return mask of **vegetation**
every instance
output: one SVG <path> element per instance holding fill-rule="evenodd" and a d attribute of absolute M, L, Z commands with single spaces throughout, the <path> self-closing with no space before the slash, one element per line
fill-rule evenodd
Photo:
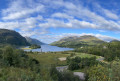
<path fill-rule="evenodd" d="M 3 67 L 5 68 L 0 68 L 0 81 L 44 81 L 46 80 L 42 79 L 41 75 L 39 73 L 35 73 L 30 70 L 26 69 L 23 69 L 15 67 Z"/>
<path fill-rule="evenodd" d="M 4 48 L 1 48 L 0 51 L 0 80 L 5 81 L 81 81 L 78 77 L 73 75 L 73 73 L 76 70 L 80 70 L 85 69 L 85 71 L 82 71 L 87 75 L 86 77 L 86 81 L 118 81 L 120 80 L 119 75 L 120 67 L 120 63 L 119 58 L 115 58 L 115 60 L 109 63 L 105 64 L 97 61 L 95 55 L 86 54 L 82 53 L 72 52 L 51 52 L 47 53 L 29 52 L 25 52 L 21 50 L 13 48 L 13 47 L 8 46 Z M 58 66 L 60 66 L 62 65 L 68 65 L 69 68 L 70 69 L 62 72 L 60 72 L 54 67 Z M 67 59 L 68 60 L 61 61 L 58 59 L 62 57 L 66 57 Z M 72 72 L 68 70 L 72 70 L 73 72 Z"/>
<path fill-rule="evenodd" d="M 96 66 L 94 66 L 89 69 L 88 74 L 88 79 L 89 77 L 88 81 L 109 81 L 108 73 L 108 69 L 100 65 Z"/>
<path fill-rule="evenodd" d="M 31 44 L 41 45 L 46 44 L 36 39 L 31 38 L 29 37 L 25 37 L 28 43 L 29 42 Z"/>
<path fill-rule="evenodd" d="M 105 60 L 110 61 L 111 61 L 115 60 L 116 57 L 120 58 L 120 42 L 112 42 L 103 44 L 93 47 L 86 47 L 77 49 L 74 51 L 80 52 L 92 54 L 105 57 Z"/>
<path fill-rule="evenodd" d="M 22 46 L 31 45 L 26 41 L 27 40 L 23 37 L 18 33 L 16 31 L 4 29 L 0 29 L 0 44 L 5 44 L 16 45 L 20 46 L 24 45 Z"/>
<path fill-rule="evenodd" d="M 36 59 L 40 62 L 42 66 L 46 66 L 47 64 L 47 66 L 56 65 L 60 66 L 65 65 L 67 65 L 67 62 L 65 61 L 60 61 L 59 58 L 64 57 L 66 57 L 70 55 L 71 54 L 64 54 L 57 52 L 59 53 L 30 53 L 28 54 L 29 56 L 34 58 L 35 59 Z"/>
<path fill-rule="evenodd" d="M 57 52 L 47 52 L 49 53 L 41 52 L 26 52 L 22 50 L 16 48 L 23 45 L 28 45 L 30 44 L 26 42 L 25 38 L 20 35 L 16 32 L 14 31 L 1 29 L 0 32 L 1 39 L 0 40 L 0 50 L 0 81 L 84 81 L 79 79 L 81 78 L 77 76 L 75 76 L 73 72 L 84 72 L 85 74 L 85 81 L 120 81 L 120 42 L 115 40 L 108 43 L 105 43 L 105 42 L 90 36 L 84 36 L 80 38 L 76 37 L 74 39 L 68 38 L 62 39 L 62 41 L 66 41 L 63 46 L 73 47 L 77 48 L 73 51 Z M 55 68 L 61 66 L 68 66 L 68 70 L 66 70 L 60 71 Z M 33 49 L 40 48 L 42 48 L 38 45 L 34 44 L 29 47 Z M 105 60 L 99 60 L 97 59 L 102 59 L 100 58 L 105 58 Z M 73 43 L 73 40 L 76 40 L 75 43 Z M 61 57 L 64 60 L 60 60 Z M 99 42 L 98 46 L 96 43 L 98 43 Z M 57 43 L 60 44 L 62 43 Z M 67 43 L 68 41 L 68 45 Z"/>
<path fill-rule="evenodd" d="M 52 43 L 51 45 L 59 46 L 62 47 L 66 47 L 75 48 L 89 46 L 94 46 L 100 44 L 105 43 L 105 42 L 93 36 L 89 35 L 84 35 L 86 36 L 76 37 L 77 36 L 71 37 L 67 37 L 60 40 Z"/>
<path fill-rule="evenodd" d="M 40 65 L 39 62 L 37 60 L 29 57 L 28 58 L 28 54 L 27 56 L 23 50 L 14 49 L 11 47 L 5 47 L 5 48 L 0 50 L 0 63 L 1 67 L 17 67 L 24 68 L 28 68 L 32 70 L 34 70 L 36 68 L 36 72 L 37 70 L 39 73 L 39 68 L 36 67 L 40 67 L 38 66 Z"/>
<path fill-rule="evenodd" d="M 23 50 L 16 49 L 8 46 L 9 47 L 6 47 L 2 49 L 0 49 L 0 73 L 1 77 L 0 75 L 0 80 L 5 81 L 31 81 L 35 80 L 33 81 L 38 81 L 38 80 L 42 81 L 40 74 L 40 65 L 39 61 L 36 61 L 38 60 L 32 58 L 27 55 L 26 54 Z"/>
<path fill-rule="evenodd" d="M 68 67 L 69 71 L 70 70 L 82 69 L 86 67 L 90 67 L 98 64 L 98 60 L 97 62 L 96 57 L 86 58 L 76 57 L 71 59 L 70 57 L 67 57 L 67 62 L 69 66 Z"/>
<path fill-rule="evenodd" d="M 87 74 L 88 72 L 88 81 L 120 81 L 120 61 L 118 60 L 116 60 L 112 62 L 106 66 L 100 65 L 91 67 L 88 71 Z"/>
<path fill-rule="evenodd" d="M 33 44 L 28 48 L 34 49 L 41 48 L 41 46 L 39 45 Z"/>
<path fill-rule="evenodd" d="M 61 72 L 57 71 L 55 67 L 53 65 L 50 70 L 50 75 L 54 81 L 80 81 L 80 80 L 78 76 L 74 76 L 72 72 L 67 71 Z"/>
<path fill-rule="evenodd" d="M 56 77 L 55 78 L 56 72 L 54 75 L 54 70 L 56 70 L 56 68 L 54 67 L 55 69 L 52 69 L 51 64 L 54 65 L 52 64 L 60 65 L 56 63 L 64 64 L 63 63 L 67 64 L 65 63 L 67 62 L 59 61 L 59 60 L 55 62 L 55 56 L 57 60 L 60 57 L 66 56 L 66 57 L 70 54 L 63 55 L 65 54 L 58 54 L 58 55 L 54 53 L 42 54 L 40 54 L 36 52 L 36 54 L 32 52 L 25 52 L 22 50 L 16 49 L 12 47 L 8 46 L 7 47 L 0 49 L 0 73 L 1 77 L 0 75 L 0 80 L 5 81 L 62 81 L 60 80 L 65 81 L 79 81 L 79 78 L 75 76 L 70 72 L 62 72 L 62 73 L 57 71 L 57 73 L 58 73 Z M 47 60 L 46 58 L 48 54 L 50 56 Z M 42 59 L 40 58 L 39 57 L 39 56 L 43 58 Z M 34 57 L 31 56 L 35 55 L 34 56 Z M 49 61 L 52 60 L 54 61 Z M 45 61 L 47 62 L 44 62 Z"/>
<path fill-rule="evenodd" d="M 28 55 L 33 58 L 38 60 L 42 65 L 47 65 L 51 66 L 52 65 L 56 65 L 60 66 L 67 65 L 67 60 L 61 61 L 60 62 L 59 58 L 65 58 L 69 57 L 74 58 L 77 56 L 77 57 L 86 58 L 95 57 L 95 55 L 81 53 L 73 52 L 52 52 L 44 53 L 40 53 L 32 52 L 34 53 L 29 53 Z M 97 56 L 96 56 L 96 58 L 101 58 Z"/>

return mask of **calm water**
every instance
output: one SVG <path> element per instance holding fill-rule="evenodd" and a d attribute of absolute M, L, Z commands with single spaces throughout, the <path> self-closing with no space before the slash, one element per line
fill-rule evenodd
<path fill-rule="evenodd" d="M 52 52 L 65 51 L 69 51 L 74 49 L 70 48 L 64 48 L 55 46 L 47 45 L 42 45 L 41 44 L 41 49 L 36 49 L 32 49 L 32 53 L 33 52 L 41 52 L 41 50 L 42 49 L 42 52 Z M 24 50 L 27 51 L 31 51 L 31 50 Z"/>

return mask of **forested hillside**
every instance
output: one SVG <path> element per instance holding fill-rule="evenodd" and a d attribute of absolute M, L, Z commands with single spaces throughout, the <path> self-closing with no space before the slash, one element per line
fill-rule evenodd
<path fill-rule="evenodd" d="M 18 45 L 22 46 L 23 45 L 24 46 L 29 45 L 29 44 L 24 37 L 23 37 L 17 32 L 12 30 L 4 29 L 0 29 L 0 44 L 5 44 Z"/>
<path fill-rule="evenodd" d="M 119 58 L 120 60 L 120 42 L 118 41 L 112 41 L 114 42 L 106 43 L 92 47 L 90 47 L 78 48 L 74 51 L 80 52 L 92 54 L 105 57 L 105 60 L 110 61 L 112 61 L 116 59 L 117 58 Z"/>
<path fill-rule="evenodd" d="M 36 39 L 28 37 L 25 37 L 28 43 L 29 41 L 30 44 L 34 44 L 41 45 L 46 44 Z"/>

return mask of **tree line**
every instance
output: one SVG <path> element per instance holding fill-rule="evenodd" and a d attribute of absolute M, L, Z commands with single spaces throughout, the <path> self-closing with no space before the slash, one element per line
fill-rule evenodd
<path fill-rule="evenodd" d="M 109 42 L 111 43 L 107 43 L 96 46 L 92 47 L 89 47 L 79 48 L 74 51 L 80 52 L 92 54 L 105 57 L 105 60 L 110 61 L 112 61 L 116 58 L 120 58 L 120 42 Z"/>

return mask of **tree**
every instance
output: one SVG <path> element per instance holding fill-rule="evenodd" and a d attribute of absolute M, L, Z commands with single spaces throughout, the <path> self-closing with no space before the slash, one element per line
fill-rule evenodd
<path fill-rule="evenodd" d="M 70 62 L 70 63 L 68 67 L 69 70 L 74 70 L 79 69 L 79 67 L 78 63 L 74 62 Z"/>
<path fill-rule="evenodd" d="M 118 59 L 114 61 L 111 63 L 111 68 L 109 70 L 109 76 L 111 80 L 112 81 L 120 81 L 120 60 Z"/>
<path fill-rule="evenodd" d="M 39 45 L 33 44 L 29 47 L 33 49 L 41 48 L 41 46 Z"/>
<path fill-rule="evenodd" d="M 12 66 L 13 64 L 13 60 L 14 56 L 13 58 L 14 54 L 13 56 L 14 52 L 13 54 L 13 48 L 11 47 L 6 47 L 3 53 L 3 58 L 5 65 Z"/>
<path fill-rule="evenodd" d="M 108 77 L 109 74 L 108 69 L 100 65 L 96 66 L 94 66 L 89 69 L 87 73 L 88 75 L 88 79 L 89 77 L 88 81 L 108 81 L 109 79 L 109 75 Z"/>

